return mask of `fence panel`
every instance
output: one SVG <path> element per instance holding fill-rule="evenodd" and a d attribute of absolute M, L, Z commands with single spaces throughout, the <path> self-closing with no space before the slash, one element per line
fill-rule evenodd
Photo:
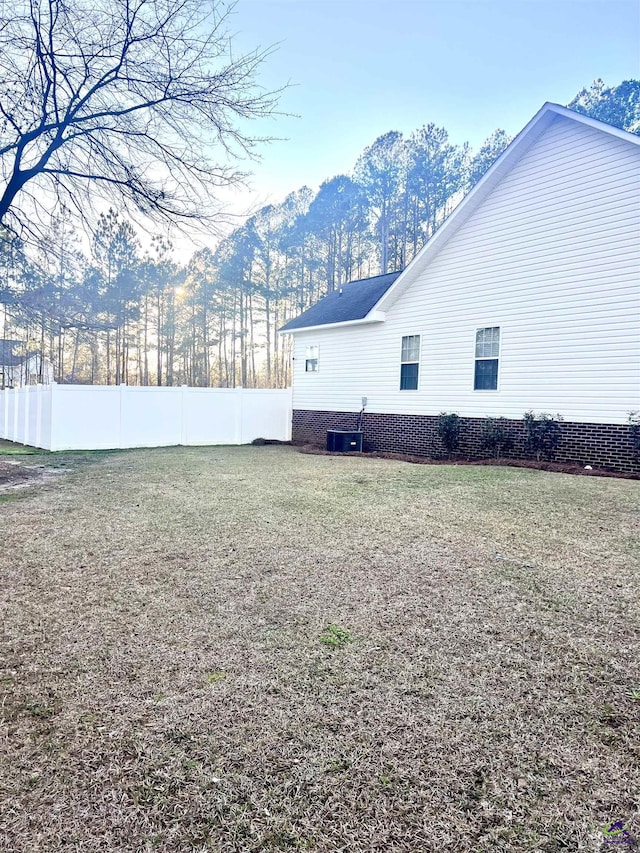
<path fill-rule="evenodd" d="M 52 385 L 52 419 L 51 450 L 65 450 L 78 449 L 82 450 L 119 448 L 120 444 L 120 390 L 118 386 L 103 386 L 57 385 Z"/>
<path fill-rule="evenodd" d="M 257 437 L 289 441 L 291 434 L 292 390 L 178 388 L 54 385 L 34 386 L 0 391 L 0 438 L 53 450 L 88 450 L 179 445 L 234 444 L 248 443 Z"/>
<path fill-rule="evenodd" d="M 184 388 L 184 434 L 183 443 L 191 445 L 208 444 L 240 444 L 239 419 L 241 415 L 241 398 L 246 392 L 241 389 L 214 389 Z"/>
<path fill-rule="evenodd" d="M 259 437 L 265 438 L 278 437 L 285 434 L 290 440 L 290 429 L 292 414 L 292 402 L 290 390 L 272 391 L 260 389 L 245 391 L 242 397 L 242 403 L 241 434 L 239 438 L 239 443 L 249 443 Z"/>
<path fill-rule="evenodd" d="M 143 387 L 131 387 L 121 386 L 121 428 L 120 447 L 147 447 L 177 445 L 182 444 L 182 421 L 181 388 Z"/>

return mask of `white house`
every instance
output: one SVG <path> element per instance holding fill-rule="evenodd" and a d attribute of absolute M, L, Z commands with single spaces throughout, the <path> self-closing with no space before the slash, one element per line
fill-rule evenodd
<path fill-rule="evenodd" d="M 437 449 L 435 422 L 442 411 L 456 412 L 466 420 L 466 452 L 477 453 L 482 418 L 502 416 L 512 420 L 517 433 L 525 410 L 562 415 L 564 422 L 559 458 L 631 470 L 634 465 L 628 426 L 629 411 L 640 410 L 640 138 L 549 102 L 532 119 L 403 272 L 348 284 L 282 327 L 294 336 L 293 438 L 299 441 L 323 441 L 328 428 L 353 428 L 365 397 L 364 439 L 369 448 L 428 454 Z"/>
<path fill-rule="evenodd" d="M 0 339 L 0 390 L 6 388 L 22 387 L 26 385 L 47 384 L 53 382 L 53 367 L 47 359 L 43 361 L 40 353 L 26 352 L 24 341 L 8 339 Z"/>

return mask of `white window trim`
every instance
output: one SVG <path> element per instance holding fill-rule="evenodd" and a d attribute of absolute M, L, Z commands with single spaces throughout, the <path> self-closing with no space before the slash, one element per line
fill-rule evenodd
<path fill-rule="evenodd" d="M 422 378 L 422 366 L 421 362 L 422 348 L 422 333 L 412 332 L 400 335 L 400 368 L 398 378 L 398 391 L 403 394 L 409 394 L 418 392 L 420 389 Z M 417 361 L 406 362 L 402 361 L 402 339 L 405 337 L 419 337 L 419 345 L 418 360 Z M 401 389 L 402 373 L 402 364 L 415 364 L 418 363 L 418 379 L 417 388 L 413 389 Z"/>
<path fill-rule="evenodd" d="M 473 335 L 473 358 L 471 376 L 471 389 L 473 393 L 486 394 L 495 394 L 499 392 L 501 388 L 501 374 L 503 341 L 503 325 L 494 322 L 490 324 L 480 325 L 475 328 Z M 475 389 L 475 369 L 476 361 L 481 360 L 494 360 L 486 358 L 478 358 L 476 355 L 477 332 L 489 328 L 499 328 L 498 366 L 497 379 L 497 385 L 495 389 Z"/>

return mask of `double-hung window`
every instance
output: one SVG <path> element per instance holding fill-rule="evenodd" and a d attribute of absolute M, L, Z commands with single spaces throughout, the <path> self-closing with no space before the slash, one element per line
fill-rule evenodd
<path fill-rule="evenodd" d="M 306 347 L 305 358 L 305 372 L 318 372 L 319 360 L 319 347 L 317 346 L 310 346 Z"/>
<path fill-rule="evenodd" d="M 401 359 L 400 390 L 418 390 L 420 350 L 420 335 L 402 336 Z"/>
<path fill-rule="evenodd" d="M 498 384 L 498 376 L 500 341 L 500 327 L 490 327 L 476 330 L 474 390 L 497 390 Z"/>

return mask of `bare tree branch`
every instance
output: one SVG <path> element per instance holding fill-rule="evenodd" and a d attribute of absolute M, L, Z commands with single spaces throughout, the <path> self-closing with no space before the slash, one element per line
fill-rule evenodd
<path fill-rule="evenodd" d="M 252 158 L 258 140 L 247 131 L 247 121 L 272 114 L 277 95 L 258 88 L 256 75 L 268 51 L 258 51 L 234 58 L 227 29 L 228 10 L 209 0 L 15 0 L 9 17 L 0 18 L 0 223 L 17 232 L 38 233 L 33 209 L 44 211 L 54 197 L 79 211 L 87 221 L 104 204 L 116 204 L 129 213 L 174 223 L 207 220 L 214 216 L 216 190 L 238 180 L 237 159 Z M 214 145 L 218 151 L 217 160 L 211 159 Z"/>

